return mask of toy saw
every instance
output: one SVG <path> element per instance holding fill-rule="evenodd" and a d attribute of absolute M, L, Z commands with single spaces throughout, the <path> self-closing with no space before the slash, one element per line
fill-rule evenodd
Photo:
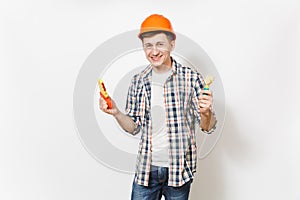
<path fill-rule="evenodd" d="M 112 109 L 112 101 L 106 90 L 104 83 L 102 79 L 99 79 L 98 82 L 99 87 L 100 91 L 100 95 L 106 102 L 108 107 L 106 108 L 111 109 Z"/>
<path fill-rule="evenodd" d="M 209 88 L 210 84 L 214 81 L 214 77 L 210 75 L 208 75 L 207 77 L 206 75 L 205 81 L 204 79 L 205 83 L 204 90 L 209 90 Z"/>

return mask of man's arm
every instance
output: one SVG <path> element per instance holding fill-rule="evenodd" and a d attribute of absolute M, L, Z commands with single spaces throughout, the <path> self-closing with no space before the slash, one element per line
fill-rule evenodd
<path fill-rule="evenodd" d="M 119 114 L 114 115 L 115 118 L 119 124 L 125 131 L 129 133 L 134 134 L 135 130 L 135 124 L 131 117 L 130 117 L 126 115 L 121 112 L 117 113 Z"/>
<path fill-rule="evenodd" d="M 134 134 L 134 133 L 136 126 L 132 118 L 126 115 L 119 110 L 116 105 L 114 101 L 112 99 L 112 109 L 108 109 L 107 103 L 106 102 L 101 96 L 99 100 L 99 104 L 100 110 L 101 110 L 106 113 L 111 115 L 114 116 L 118 123 L 125 131 L 129 133 Z"/>
<path fill-rule="evenodd" d="M 204 131 L 209 131 L 214 128 L 214 127 L 216 123 L 216 118 L 214 114 L 213 113 L 212 108 L 213 100 L 212 96 L 212 92 L 208 90 L 202 90 L 199 98 L 200 116 L 201 120 L 200 124 L 200 128 Z"/>

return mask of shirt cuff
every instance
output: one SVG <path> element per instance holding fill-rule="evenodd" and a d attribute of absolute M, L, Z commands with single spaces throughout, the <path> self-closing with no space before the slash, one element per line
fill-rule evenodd
<path fill-rule="evenodd" d="M 202 127 L 201 130 L 202 132 L 208 134 L 209 134 L 213 133 L 216 129 L 217 121 L 216 116 L 214 111 L 213 113 L 212 113 L 215 119 L 215 120 L 214 124 L 210 130 L 204 130 Z"/>
<path fill-rule="evenodd" d="M 126 115 L 131 118 L 132 118 L 132 119 L 134 123 L 134 131 L 131 133 L 129 134 L 135 135 L 139 133 L 140 131 L 140 122 L 139 118 L 135 117 L 132 116 L 127 113 Z"/>

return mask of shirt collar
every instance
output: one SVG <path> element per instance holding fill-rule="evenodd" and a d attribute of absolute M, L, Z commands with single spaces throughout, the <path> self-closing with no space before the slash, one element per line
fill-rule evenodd
<path fill-rule="evenodd" d="M 141 73 L 142 77 L 147 78 L 152 75 L 153 66 L 151 64 L 149 65 L 148 65 L 142 73 L 142 75 Z M 172 64 L 172 74 L 177 74 L 178 70 L 180 64 L 176 62 L 176 60 L 172 57 L 171 56 Z"/>
<path fill-rule="evenodd" d="M 174 60 L 172 56 L 171 58 L 172 62 L 172 73 L 175 74 L 178 72 L 178 68 L 179 64 L 177 63 L 175 59 Z"/>

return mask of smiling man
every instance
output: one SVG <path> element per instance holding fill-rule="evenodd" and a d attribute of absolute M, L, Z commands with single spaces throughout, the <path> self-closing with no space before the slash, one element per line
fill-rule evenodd
<path fill-rule="evenodd" d="M 150 63 L 145 69 L 133 77 L 128 91 L 126 107 L 126 112 L 122 113 L 112 99 L 113 105 L 109 110 L 106 101 L 100 97 L 99 102 L 101 110 L 113 116 L 125 131 L 132 134 L 136 134 L 141 131 L 141 135 L 139 148 L 136 165 L 136 171 L 132 187 L 131 199 L 136 200 L 159 200 L 164 195 L 166 200 L 188 200 L 190 189 L 196 170 L 197 154 L 195 135 L 195 127 L 200 126 L 201 130 L 208 134 L 214 132 L 216 125 L 216 119 L 212 107 L 213 100 L 212 92 L 208 90 L 204 90 L 204 81 L 200 73 L 189 67 L 183 66 L 174 59 L 171 54 L 175 47 L 176 35 L 169 20 L 162 15 L 154 14 L 146 18 L 141 25 L 140 32 L 138 36 L 141 40 L 146 57 Z"/>

